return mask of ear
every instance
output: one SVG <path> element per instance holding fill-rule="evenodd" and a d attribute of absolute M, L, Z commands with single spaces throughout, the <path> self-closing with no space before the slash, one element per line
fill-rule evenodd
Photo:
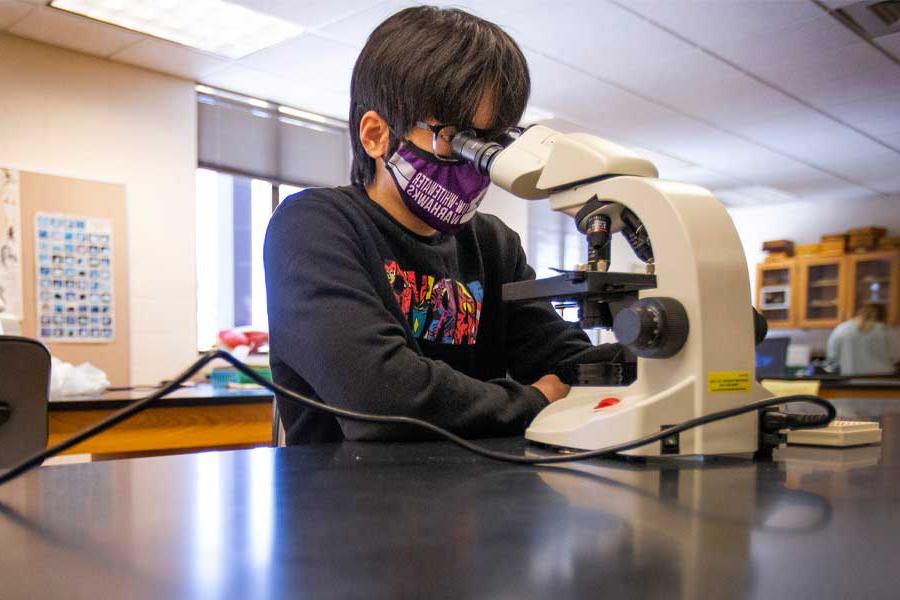
<path fill-rule="evenodd" d="M 359 131 L 359 139 L 366 153 L 373 159 L 383 158 L 387 151 L 389 146 L 390 131 L 387 123 L 377 112 L 370 110 L 365 113 L 360 120 Z"/>

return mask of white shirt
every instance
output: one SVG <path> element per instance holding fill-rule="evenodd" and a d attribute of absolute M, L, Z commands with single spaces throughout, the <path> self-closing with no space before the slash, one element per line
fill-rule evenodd
<path fill-rule="evenodd" d="M 857 321 L 853 319 L 840 324 L 830 334 L 827 345 L 827 360 L 838 365 L 842 375 L 890 374 L 895 371 L 893 363 L 888 329 L 883 323 L 874 323 L 868 331 L 862 331 Z"/>

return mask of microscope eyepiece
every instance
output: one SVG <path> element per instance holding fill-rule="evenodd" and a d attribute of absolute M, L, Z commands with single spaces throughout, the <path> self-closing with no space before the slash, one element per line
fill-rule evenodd
<path fill-rule="evenodd" d="M 475 132 L 471 130 L 465 130 L 454 135 L 451 144 L 452 154 L 456 158 L 472 162 L 482 174 L 488 175 L 491 163 L 496 155 L 505 147 L 496 141 L 489 141 L 476 137 Z"/>

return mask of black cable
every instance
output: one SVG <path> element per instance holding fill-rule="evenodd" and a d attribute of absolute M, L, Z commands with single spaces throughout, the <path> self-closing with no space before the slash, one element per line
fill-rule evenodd
<path fill-rule="evenodd" d="M 836 417 L 836 410 L 830 402 L 816 396 L 800 395 L 771 398 L 697 417 L 635 440 L 595 450 L 543 457 L 529 457 L 488 450 L 434 424 L 412 417 L 389 415 L 374 415 L 331 406 L 292 391 L 266 379 L 227 352 L 212 349 L 156 393 L 135 402 L 93 426 L 54 446 L 30 457 L 0 476 L 0 485 L 39 465 L 45 460 L 127 419 L 169 393 L 214 359 L 221 358 L 262 386 L 292 401 L 311 409 L 318 410 L 349 420 L 377 423 L 415 426 L 432 432 L 478 455 L 496 460 L 527 465 L 564 463 L 605 456 L 633 449 L 708 423 L 782 404 L 808 402 L 825 408 L 827 414 L 821 417 L 821 425 L 826 425 Z"/>

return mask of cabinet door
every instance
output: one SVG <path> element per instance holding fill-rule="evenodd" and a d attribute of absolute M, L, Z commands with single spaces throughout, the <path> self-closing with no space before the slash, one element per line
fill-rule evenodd
<path fill-rule="evenodd" d="M 795 275 L 794 261 L 782 261 L 775 263 L 762 263 L 757 265 L 757 272 L 755 302 L 756 308 L 767 318 L 769 329 L 784 328 L 793 328 L 795 324 L 794 295 L 793 291 Z"/>
<path fill-rule="evenodd" d="M 843 257 L 827 258 L 803 258 L 798 261 L 798 281 L 797 292 L 798 326 L 805 328 L 828 328 L 835 327 L 845 319 L 844 266 Z"/>
<path fill-rule="evenodd" d="M 900 261 L 897 251 L 852 255 L 848 257 L 848 316 L 856 313 L 863 304 L 870 303 L 877 303 L 884 307 L 885 317 L 890 324 L 898 324 L 900 320 L 900 306 L 898 306 L 898 265 Z"/>

